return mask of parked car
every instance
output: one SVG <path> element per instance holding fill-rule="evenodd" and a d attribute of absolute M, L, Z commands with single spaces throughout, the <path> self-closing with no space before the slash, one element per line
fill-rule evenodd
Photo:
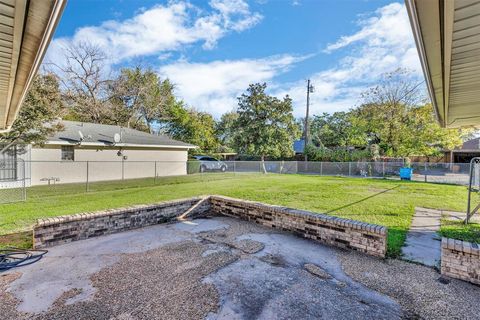
<path fill-rule="evenodd" d="M 200 156 L 194 156 L 192 157 L 200 162 L 199 172 L 214 171 L 218 171 L 225 172 L 227 169 L 227 164 L 215 158 L 208 156 L 202 156 L 198 155 Z"/>

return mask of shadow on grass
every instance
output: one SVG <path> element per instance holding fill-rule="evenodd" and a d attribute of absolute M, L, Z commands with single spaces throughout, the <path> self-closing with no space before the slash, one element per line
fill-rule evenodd
<path fill-rule="evenodd" d="M 357 204 L 368 200 L 375 197 L 393 190 L 401 186 L 399 185 L 397 185 L 393 187 L 376 193 L 367 197 L 364 198 L 337 208 L 332 209 L 323 213 L 328 214 L 333 213 L 349 207 L 353 206 Z"/>

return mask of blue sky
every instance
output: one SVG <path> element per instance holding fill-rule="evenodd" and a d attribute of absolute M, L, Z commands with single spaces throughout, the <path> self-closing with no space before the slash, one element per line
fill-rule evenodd
<path fill-rule="evenodd" d="M 293 99 L 295 116 L 303 116 L 305 108 L 305 80 L 310 77 L 317 90 L 311 97 L 313 113 L 332 112 L 348 109 L 360 103 L 360 93 L 375 84 L 381 74 L 402 67 L 411 69 L 415 78 L 421 75 L 420 66 L 403 2 L 376 0 L 273 0 L 149 1 L 127 0 L 119 1 L 69 0 L 65 11 L 49 50 L 46 61 L 62 61 L 62 47 L 80 41 L 89 41 L 102 47 L 109 56 L 110 71 L 114 73 L 123 66 L 141 65 L 150 67 L 164 77 L 170 78 L 176 85 L 177 94 L 190 106 L 210 112 L 217 117 L 236 107 L 236 98 L 253 82 L 268 82 L 270 93 L 279 96 L 290 95 Z"/>

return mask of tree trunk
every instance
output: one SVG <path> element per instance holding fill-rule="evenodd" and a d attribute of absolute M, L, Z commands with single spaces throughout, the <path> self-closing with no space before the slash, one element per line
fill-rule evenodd
<path fill-rule="evenodd" d="M 265 162 L 264 160 L 265 156 L 263 155 L 262 154 L 261 159 L 262 169 L 264 174 L 267 174 L 267 171 L 265 166 Z"/>

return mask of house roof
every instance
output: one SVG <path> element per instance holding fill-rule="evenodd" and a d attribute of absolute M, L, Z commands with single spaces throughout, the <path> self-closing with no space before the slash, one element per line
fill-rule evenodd
<path fill-rule="evenodd" d="M 0 5 L 0 131 L 7 131 L 11 128 L 30 85 L 40 65 L 49 43 L 66 4 L 66 0 L 44 0 L 40 1 L 18 0 L 1 0 Z"/>
<path fill-rule="evenodd" d="M 197 146 L 172 139 L 165 135 L 156 135 L 132 129 L 119 126 L 71 121 L 61 120 L 60 123 L 64 126 L 64 130 L 56 132 L 53 136 L 49 137 L 46 144 L 55 145 L 66 145 L 79 144 L 87 146 L 106 146 L 129 147 L 171 148 L 191 149 Z M 120 137 L 120 141 L 115 143 L 114 139 L 116 134 Z"/>
<path fill-rule="evenodd" d="M 480 126 L 480 68 L 480 0 L 405 0 L 424 75 L 432 102 L 436 111 L 438 120 L 442 127 L 447 127 Z"/>
<path fill-rule="evenodd" d="M 454 151 L 463 151 L 468 152 L 466 151 L 473 152 L 480 152 L 480 137 L 478 137 L 464 142 L 462 146 L 460 147 L 455 148 Z"/>

